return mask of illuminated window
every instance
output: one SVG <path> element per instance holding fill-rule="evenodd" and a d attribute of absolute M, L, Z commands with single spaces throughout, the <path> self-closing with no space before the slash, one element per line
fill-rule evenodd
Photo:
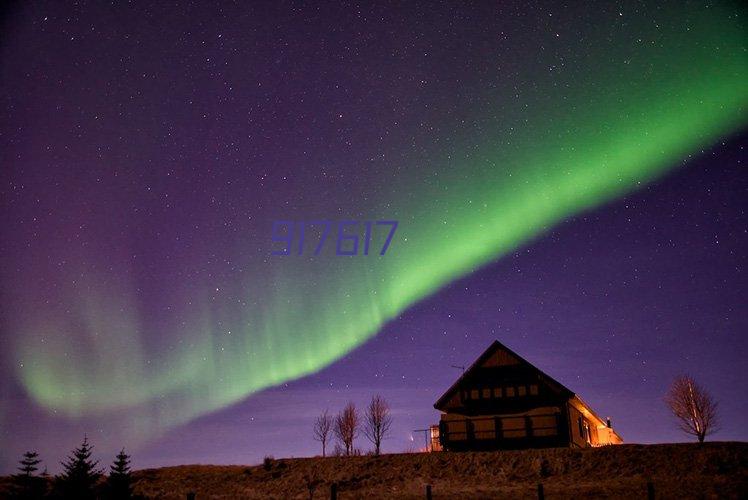
<path fill-rule="evenodd" d="M 535 384 L 531 384 L 533 385 L 530 385 L 529 391 L 531 395 L 537 395 L 538 393 L 538 386 Z"/>
<path fill-rule="evenodd" d="M 515 395 L 515 388 L 513 387 L 507 387 L 505 392 L 507 397 L 514 397 Z"/>
<path fill-rule="evenodd" d="M 499 387 L 497 387 L 493 389 L 493 394 L 495 398 L 501 398 L 502 396 L 502 389 Z"/>
<path fill-rule="evenodd" d="M 491 389 L 489 388 L 484 388 L 482 392 L 483 392 L 483 398 L 485 399 L 489 399 L 491 396 Z"/>
<path fill-rule="evenodd" d="M 584 435 L 585 439 L 588 444 L 591 444 L 591 435 L 589 423 L 585 420 L 584 423 Z"/>
<path fill-rule="evenodd" d="M 526 387 L 523 385 L 518 387 L 518 395 L 521 396 L 525 396 L 526 394 Z"/>

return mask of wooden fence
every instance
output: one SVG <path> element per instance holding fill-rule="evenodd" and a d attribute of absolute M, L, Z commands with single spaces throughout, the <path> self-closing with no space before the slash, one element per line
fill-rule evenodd
<path fill-rule="evenodd" d="M 655 500 L 655 490 L 654 485 L 651 481 L 646 483 L 647 500 Z M 338 494 L 339 490 L 337 482 L 330 485 L 330 500 L 338 500 Z M 545 500 L 544 484 L 538 482 L 537 489 L 537 496 L 538 500 Z M 432 485 L 428 484 L 425 487 L 425 496 L 426 500 L 433 500 L 433 490 Z M 196 500 L 196 494 L 192 492 L 187 494 L 187 500 Z"/>

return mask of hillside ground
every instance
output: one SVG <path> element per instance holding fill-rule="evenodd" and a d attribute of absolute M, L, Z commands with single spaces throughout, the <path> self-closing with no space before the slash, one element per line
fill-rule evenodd
<path fill-rule="evenodd" d="M 329 499 L 331 485 L 336 482 L 339 499 L 366 498 L 425 498 L 426 484 L 431 485 L 434 499 L 459 498 L 537 498 L 538 483 L 542 483 L 546 499 L 563 498 L 647 498 L 647 483 L 652 482 L 657 498 L 748 498 L 748 442 L 717 442 L 701 444 L 626 445 L 587 449 L 553 449 L 489 452 L 392 454 L 380 456 L 280 459 L 254 466 L 187 465 L 135 471 L 135 492 L 148 498 L 185 499 L 191 491 L 197 500 L 227 498 Z"/>

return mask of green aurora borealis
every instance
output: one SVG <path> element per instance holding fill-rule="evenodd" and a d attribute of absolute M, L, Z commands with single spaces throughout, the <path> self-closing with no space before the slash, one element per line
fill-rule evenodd
<path fill-rule="evenodd" d="M 396 181 L 379 190 L 365 205 L 313 207 L 316 219 L 397 219 L 401 223 L 386 257 L 270 257 L 236 247 L 235 256 L 247 270 L 230 282 L 232 301 L 215 300 L 216 289 L 163 283 L 163 295 L 175 294 L 189 304 L 176 318 L 156 325 L 141 314 L 137 281 L 123 268 L 111 276 L 111 263 L 71 258 L 68 288 L 60 291 L 61 304 L 43 311 L 24 304 L 36 291 L 32 282 L 24 293 L 13 296 L 10 324 L 15 332 L 9 358 L 18 380 L 36 403 L 71 419 L 121 413 L 139 436 L 147 436 L 235 403 L 257 391 L 319 371 L 364 343 L 401 312 L 451 282 L 509 253 L 566 219 L 646 185 L 679 165 L 684 159 L 748 124 L 748 65 L 745 24 L 718 7 L 695 12 L 674 12 L 688 29 L 656 28 L 644 19 L 636 20 L 629 36 L 607 34 L 602 27 L 587 27 L 588 40 L 571 42 L 569 51 L 578 54 L 573 65 L 555 74 L 546 71 L 545 55 L 523 63 L 521 97 L 501 86 L 481 98 L 493 104 L 468 111 L 478 119 L 482 113 L 500 115 L 500 126 L 486 134 L 494 139 L 473 145 L 471 137 L 460 137 L 458 146 L 433 146 L 426 171 L 402 166 Z M 260 231 L 246 236 L 245 244 L 257 246 L 256 238 L 270 240 L 270 215 Z M 310 219 L 303 210 L 279 214 L 288 219 Z M 146 341 L 147 331 L 161 328 L 158 342 Z M 501 72 L 490 77 L 501 83 Z"/>

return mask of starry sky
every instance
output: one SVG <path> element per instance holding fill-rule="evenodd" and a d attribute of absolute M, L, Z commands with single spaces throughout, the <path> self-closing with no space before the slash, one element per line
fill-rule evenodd
<path fill-rule="evenodd" d="M 600 415 L 609 415 L 627 443 L 682 440 L 661 401 L 671 379 L 686 371 L 709 388 L 720 402 L 723 428 L 714 438 L 746 440 L 746 301 L 748 89 L 745 10 L 736 2 L 605 2 L 593 8 L 549 2 L 306 4 L 298 2 L 178 4 L 37 2 L 12 4 L 3 11 L 0 65 L 2 87 L 0 221 L 0 472 L 10 471 L 23 450 L 37 449 L 51 469 L 87 433 L 104 461 L 125 445 L 139 467 L 187 463 L 256 463 L 266 456 L 305 456 L 319 452 L 310 431 L 315 415 L 381 394 L 391 403 L 395 424 L 383 450 L 394 453 L 423 446 L 418 430 L 439 420 L 432 404 L 461 372 L 450 365 L 468 365 L 496 338 L 581 395 Z M 272 255 L 274 220 L 399 221 L 387 255 L 336 256 L 333 241 L 318 255 Z M 375 231 L 371 244 L 381 245 L 384 234 Z"/>

